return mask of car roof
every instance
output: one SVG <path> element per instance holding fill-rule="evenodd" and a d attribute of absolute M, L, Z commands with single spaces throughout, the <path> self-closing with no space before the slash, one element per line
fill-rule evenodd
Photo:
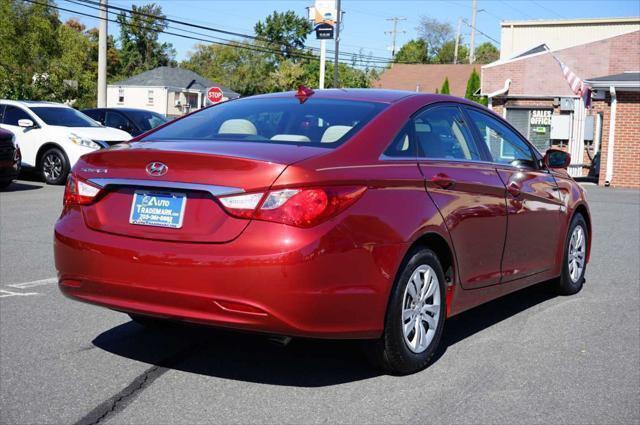
<path fill-rule="evenodd" d="M 402 90 L 396 90 L 365 88 L 350 88 L 346 89 L 316 89 L 310 98 L 351 100 L 356 101 L 364 101 L 390 104 L 411 97 L 419 97 L 423 100 L 424 104 L 447 101 L 461 103 L 474 104 L 474 102 L 453 96 L 430 93 L 425 93 Z M 283 92 L 251 96 L 251 98 L 284 98 L 296 96 L 296 91 Z"/>
<path fill-rule="evenodd" d="M 408 96 L 416 95 L 417 93 L 409 91 L 399 90 L 373 89 L 361 89 L 350 88 L 346 89 L 314 89 L 313 98 L 336 99 L 364 101 L 384 103 L 392 103 Z M 296 91 L 281 92 L 252 96 L 252 98 L 285 98 L 295 96 Z"/>
<path fill-rule="evenodd" d="M 87 108 L 80 110 L 83 111 L 106 111 L 111 110 L 123 112 L 149 112 L 156 113 L 156 112 L 141 108 L 116 107 L 107 107 L 103 108 Z"/>
<path fill-rule="evenodd" d="M 1 99 L 0 103 L 10 105 L 15 105 L 24 107 L 28 108 L 35 107 L 50 107 L 71 108 L 68 106 L 60 103 L 45 101 L 20 100 L 11 100 Z"/>

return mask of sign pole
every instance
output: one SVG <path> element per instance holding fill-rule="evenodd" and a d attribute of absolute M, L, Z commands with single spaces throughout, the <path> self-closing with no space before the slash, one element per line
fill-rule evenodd
<path fill-rule="evenodd" d="M 335 88 L 340 88 L 339 77 L 339 53 L 340 31 L 340 26 L 342 25 L 341 4 L 341 0 L 337 0 L 337 8 L 335 28 L 335 37 L 334 60 L 334 69 L 333 84 Z"/>
<path fill-rule="evenodd" d="M 320 60 L 319 83 L 319 89 L 324 89 L 325 87 L 325 73 L 326 51 L 326 40 L 321 38 L 320 43 Z"/>

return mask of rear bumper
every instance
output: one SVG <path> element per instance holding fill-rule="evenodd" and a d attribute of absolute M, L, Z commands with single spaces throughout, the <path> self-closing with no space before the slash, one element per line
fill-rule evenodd
<path fill-rule="evenodd" d="M 118 236 L 92 230 L 86 227 L 79 210 L 69 210 L 56 223 L 54 244 L 55 260 L 61 291 L 70 298 L 118 310 L 216 326 L 285 335 L 326 338 L 372 338 L 381 335 L 389 291 L 398 265 L 406 247 L 402 244 L 396 245 L 356 246 L 348 236 L 348 225 L 329 222 L 312 229 L 300 229 L 278 224 L 253 221 L 235 241 L 224 244 L 165 242 Z"/>

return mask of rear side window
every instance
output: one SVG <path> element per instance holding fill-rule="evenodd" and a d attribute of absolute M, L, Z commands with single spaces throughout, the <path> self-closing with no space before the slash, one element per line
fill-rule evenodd
<path fill-rule="evenodd" d="M 254 142 L 295 144 L 334 148 L 342 143 L 387 106 L 381 103 L 328 99 L 315 99 L 311 97 L 302 103 L 292 95 L 291 98 L 247 98 L 224 103 L 201 111 L 170 124 L 144 138 L 143 140 L 208 140 L 238 142 L 249 141 Z"/>
<path fill-rule="evenodd" d="M 3 117 L 3 124 L 9 125 L 18 126 L 18 121 L 21 119 L 27 119 L 32 120 L 31 116 L 26 112 L 20 108 L 10 105 L 6 105 Z"/>
<path fill-rule="evenodd" d="M 465 124 L 460 110 L 454 106 L 446 106 L 428 109 L 414 117 L 414 133 L 417 144 L 419 156 L 434 159 L 473 160 L 480 160 L 480 154 L 468 129 Z"/>
<path fill-rule="evenodd" d="M 485 114 L 469 108 L 467 111 L 471 119 L 477 128 L 482 138 L 490 151 L 493 161 L 497 163 L 513 165 L 528 165 L 533 166 L 535 163 L 535 159 L 531 150 L 527 143 L 520 138 L 517 134 L 497 119 Z"/>

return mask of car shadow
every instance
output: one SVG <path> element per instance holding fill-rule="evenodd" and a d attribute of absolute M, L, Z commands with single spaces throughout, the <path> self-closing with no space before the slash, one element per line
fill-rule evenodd
<path fill-rule="evenodd" d="M 34 190 L 41 189 L 44 187 L 44 184 L 33 184 L 22 182 L 13 181 L 10 185 L 0 190 L 0 192 L 14 192 Z"/>
<path fill-rule="evenodd" d="M 359 341 L 348 341 L 295 339 L 287 346 L 272 343 L 267 336 L 245 333 L 224 331 L 196 326 L 174 325 L 158 328 L 146 328 L 131 321 L 107 330 L 92 341 L 95 346 L 111 353 L 134 360 L 167 368 L 201 375 L 249 382 L 298 387 L 320 387 L 357 381 L 379 376 L 381 372 L 370 366 L 365 357 Z M 431 362 L 436 362 L 446 353 L 447 348 L 527 309 L 551 299 L 555 296 L 543 285 L 536 285 L 460 314 L 446 322 L 442 343 Z"/>

